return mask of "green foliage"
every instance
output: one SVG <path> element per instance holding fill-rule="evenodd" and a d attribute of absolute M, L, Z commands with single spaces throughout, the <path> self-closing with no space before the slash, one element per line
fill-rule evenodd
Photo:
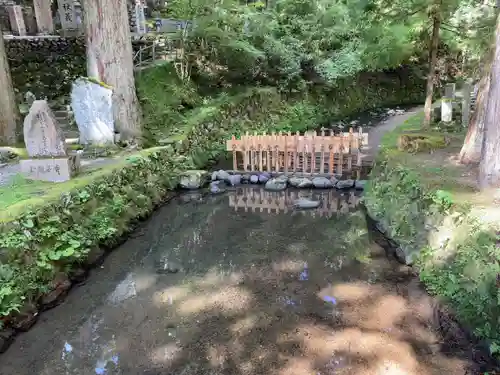
<path fill-rule="evenodd" d="M 429 292 L 441 298 L 450 305 L 462 322 L 469 326 L 479 338 L 489 341 L 491 353 L 500 354 L 500 294 L 498 286 L 500 250 L 498 232 L 486 226 L 480 224 L 480 220 L 472 214 L 466 201 L 457 198 L 456 190 L 447 190 L 446 175 L 440 176 L 440 187 L 428 183 L 427 167 L 406 157 L 404 153 L 397 151 L 397 140 L 400 135 L 410 131 L 419 131 L 422 115 L 419 114 L 408 120 L 402 129 L 398 129 L 386 135 L 382 142 L 384 147 L 370 176 L 370 180 L 365 191 L 364 201 L 370 215 L 381 223 L 387 231 L 387 235 L 400 245 L 404 252 L 412 256 L 420 273 L 420 277 Z"/>
<path fill-rule="evenodd" d="M 58 272 L 64 272 L 84 261 L 90 250 L 100 245 L 112 244 L 116 238 L 124 233 L 133 220 L 146 214 L 157 204 L 161 202 L 167 191 L 176 186 L 176 169 L 190 167 L 190 162 L 175 155 L 170 147 L 150 152 L 131 161 L 123 168 L 118 168 L 94 180 L 90 184 L 61 195 L 59 199 L 52 201 L 35 211 L 26 211 L 14 221 L 3 223 L 0 228 L 0 316 L 7 316 L 18 309 L 24 301 L 33 302 L 48 286 Z"/>
<path fill-rule="evenodd" d="M 431 248 L 422 253 L 420 278 L 432 294 L 439 296 L 451 304 L 461 320 L 474 329 L 474 333 L 479 337 L 488 340 L 492 354 L 500 355 L 500 323 L 498 319 L 500 315 L 500 290 L 497 284 L 497 279 L 500 274 L 500 248 L 498 244 L 500 239 L 495 232 L 476 225 L 465 242 L 458 246 L 453 258 L 443 263 L 433 262 L 434 252 Z"/>

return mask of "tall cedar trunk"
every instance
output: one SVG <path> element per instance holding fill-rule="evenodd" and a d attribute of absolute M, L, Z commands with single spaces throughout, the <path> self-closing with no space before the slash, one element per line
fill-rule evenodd
<path fill-rule="evenodd" d="M 482 190 L 491 187 L 496 188 L 500 188 L 500 14 L 497 18 L 497 22 L 495 34 L 495 48 L 491 67 L 490 84 L 490 88 L 487 99 L 486 111 L 484 125 L 484 130 L 479 171 L 479 184 Z"/>
<path fill-rule="evenodd" d="M 472 115 L 465 140 L 460 153 L 460 163 L 467 164 L 478 163 L 480 159 L 484 129 L 484 124 L 486 112 L 486 104 L 488 99 L 488 95 L 490 87 L 490 77 L 491 57 L 484 67 L 483 74 L 479 83 L 477 98 L 476 103 L 476 107 Z"/>
<path fill-rule="evenodd" d="M 126 1 L 104 0 L 83 0 L 87 47 L 87 68 L 89 76 L 97 78 L 101 81 L 113 87 L 113 105 L 115 128 L 119 131 L 122 140 L 133 141 L 139 141 L 141 133 L 141 113 L 136 93 L 133 66 L 133 54 Z"/>
<path fill-rule="evenodd" d="M 432 102 L 434 86 L 435 73 L 437 62 L 437 55 L 439 43 L 439 34 L 441 22 L 440 16 L 441 0 L 436 0 L 432 14 L 433 26 L 430 44 L 429 59 L 429 71 L 427 79 L 426 92 L 426 97 L 424 109 L 424 118 L 423 127 L 426 128 L 430 127 L 432 112 Z"/>
<path fill-rule="evenodd" d="M 12 83 L 5 47 L 3 35 L 0 28 L 0 86 L 1 90 L 0 99 L 0 144 L 11 145 L 16 143 L 18 136 L 16 132 L 18 123 L 20 118 Z"/>

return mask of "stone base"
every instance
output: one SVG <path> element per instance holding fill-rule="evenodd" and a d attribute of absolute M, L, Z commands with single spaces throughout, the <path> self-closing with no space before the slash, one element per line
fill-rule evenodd
<path fill-rule="evenodd" d="M 68 157 L 40 159 L 32 159 L 20 160 L 21 173 L 28 179 L 52 182 L 64 182 L 69 180 L 78 173 L 80 166 L 80 159 L 79 155 L 73 155 Z"/>

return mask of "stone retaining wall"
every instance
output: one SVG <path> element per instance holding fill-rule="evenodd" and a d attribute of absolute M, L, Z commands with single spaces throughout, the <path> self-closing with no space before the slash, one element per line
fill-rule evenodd
<path fill-rule="evenodd" d="M 5 44 L 15 90 L 20 103 L 24 102 L 24 94 L 29 90 L 38 98 L 46 97 L 50 100 L 58 99 L 69 95 L 72 83 L 75 78 L 86 75 L 86 50 L 84 37 L 70 37 L 47 36 L 43 37 L 5 38 Z M 143 46 L 149 42 L 140 40 L 132 42 L 134 54 Z"/>

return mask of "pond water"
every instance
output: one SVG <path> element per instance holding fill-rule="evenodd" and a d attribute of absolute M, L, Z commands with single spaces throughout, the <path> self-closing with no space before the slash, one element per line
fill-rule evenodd
<path fill-rule="evenodd" d="M 386 258 L 385 251 L 373 242 L 356 192 L 318 191 L 288 191 L 270 194 L 257 187 L 243 187 L 219 196 L 205 196 L 195 193 L 181 195 L 159 210 L 128 241 L 109 256 L 101 267 L 92 273 L 87 283 L 73 290 L 61 306 L 42 314 L 38 323 L 28 332 L 19 336 L 7 352 L 0 356 L 0 374 L 47 375 L 225 374 L 229 375 L 264 374 L 302 375 L 361 374 L 425 375 L 464 374 L 471 364 L 468 353 L 448 347 L 436 328 L 434 303 L 419 287 L 410 269 Z M 291 205 L 298 196 L 312 196 L 323 201 L 318 209 L 297 212 Z"/>

